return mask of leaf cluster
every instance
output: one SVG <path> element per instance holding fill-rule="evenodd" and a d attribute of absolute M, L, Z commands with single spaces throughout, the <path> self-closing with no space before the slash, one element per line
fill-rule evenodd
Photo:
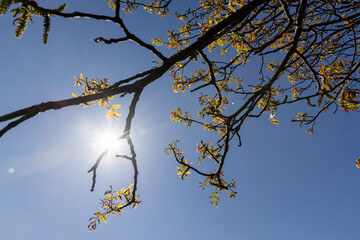
<path fill-rule="evenodd" d="M 110 190 L 105 191 L 104 195 L 105 195 L 104 199 L 101 199 L 100 203 L 101 205 L 101 211 L 94 213 L 94 216 L 89 219 L 90 223 L 88 226 L 89 231 L 95 230 L 98 224 L 100 224 L 100 218 L 106 225 L 107 221 L 106 216 L 110 214 L 116 216 L 121 214 L 123 210 L 126 206 L 131 205 L 133 209 L 136 209 L 138 205 L 142 201 L 136 200 L 140 197 L 138 195 L 133 199 L 132 195 L 133 191 L 133 183 L 128 188 L 124 189 L 123 187 L 120 191 L 111 189 L 113 188 L 110 185 Z"/>
<path fill-rule="evenodd" d="M 47 12 L 33 6 L 32 5 L 38 6 L 35 1 L 23 0 L 1 0 L 0 5 L 0 15 L 5 14 L 9 8 L 13 5 L 17 6 L 18 5 L 22 5 L 18 7 L 14 7 L 11 11 L 13 15 L 14 19 L 13 24 L 17 24 L 15 31 L 15 35 L 18 39 L 22 36 L 26 29 L 29 21 L 33 22 L 32 17 L 33 16 L 43 17 L 43 42 L 46 46 L 48 42 L 49 33 L 50 29 L 50 16 L 55 16 L 52 14 L 48 14 Z M 53 10 L 61 13 L 66 10 L 66 4 L 64 4 Z M 22 15 L 19 18 L 18 15 Z"/>
<path fill-rule="evenodd" d="M 100 93 L 104 90 L 110 87 L 109 82 L 109 80 L 106 76 L 102 79 L 94 78 L 96 79 L 88 79 L 87 76 L 84 80 L 83 74 L 80 74 L 80 77 L 78 77 L 74 76 L 75 80 L 76 80 L 74 86 L 79 86 L 83 88 L 83 92 L 79 96 L 74 93 L 71 94 L 75 97 L 83 96 L 87 96 L 95 94 Z M 122 114 L 114 110 L 121 108 L 120 107 L 120 105 L 114 105 L 110 103 L 111 102 L 109 101 L 114 99 L 113 95 L 108 97 L 99 99 L 100 100 L 88 102 L 83 104 L 85 108 L 86 107 L 92 105 L 96 105 L 96 101 L 100 107 L 107 105 L 105 108 L 108 110 L 106 116 L 108 118 L 116 117 L 118 120 L 121 115 Z"/>

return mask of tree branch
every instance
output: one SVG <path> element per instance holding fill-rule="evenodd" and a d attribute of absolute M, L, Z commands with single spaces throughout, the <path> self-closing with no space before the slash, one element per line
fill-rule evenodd
<path fill-rule="evenodd" d="M 108 149 L 106 149 L 99 157 L 96 162 L 90 170 L 88 170 L 88 173 L 93 172 L 92 185 L 91 190 L 89 191 L 94 191 L 96 180 L 96 171 L 100 162 L 103 158 L 108 153 Z"/>

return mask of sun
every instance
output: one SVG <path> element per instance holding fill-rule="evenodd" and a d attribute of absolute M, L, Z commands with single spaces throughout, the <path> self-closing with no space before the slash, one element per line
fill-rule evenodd
<path fill-rule="evenodd" d="M 108 150 L 109 153 L 113 153 L 121 151 L 124 146 L 124 142 L 121 138 L 120 140 L 121 132 L 116 129 L 117 128 L 107 127 L 108 128 L 97 129 L 96 134 L 95 132 L 93 140 L 94 150 L 95 150 L 103 152 L 103 151 Z"/>
<path fill-rule="evenodd" d="M 101 149 L 107 149 L 110 151 L 114 151 L 119 143 L 119 136 L 117 135 L 113 132 L 102 132 L 104 133 L 100 133 L 98 137 L 98 144 Z"/>

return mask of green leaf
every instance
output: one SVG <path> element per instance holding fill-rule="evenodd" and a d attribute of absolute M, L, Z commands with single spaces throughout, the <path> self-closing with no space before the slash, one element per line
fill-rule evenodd
<path fill-rule="evenodd" d="M 324 94 L 327 99 L 333 102 L 335 101 L 335 98 L 328 93 L 326 93 Z"/>
<path fill-rule="evenodd" d="M 48 41 L 49 34 L 50 28 L 50 19 L 49 15 L 44 15 L 43 33 L 43 41 L 44 45 L 47 45 Z"/>
<path fill-rule="evenodd" d="M 331 91 L 332 91 L 332 88 L 330 84 L 329 83 L 325 83 L 324 86 L 326 90 Z"/>
<path fill-rule="evenodd" d="M 67 5 L 65 4 L 64 4 L 60 6 L 56 9 L 54 9 L 60 12 L 64 12 L 66 9 Z"/>
<path fill-rule="evenodd" d="M 321 104 L 323 99 L 323 95 L 321 94 L 320 94 L 318 99 L 317 106 L 319 107 Z"/>
<path fill-rule="evenodd" d="M 2 0 L 0 3 L 0 15 L 4 15 L 8 9 L 12 2 L 12 0 Z"/>
<path fill-rule="evenodd" d="M 23 34 L 27 26 L 27 25 L 29 18 L 29 14 L 27 10 L 26 10 L 24 14 L 19 18 L 19 21 L 17 26 L 15 30 L 15 37 L 20 38 Z"/>

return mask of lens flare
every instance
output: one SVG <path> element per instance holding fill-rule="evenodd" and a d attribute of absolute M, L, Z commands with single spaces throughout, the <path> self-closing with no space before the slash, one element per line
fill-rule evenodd
<path fill-rule="evenodd" d="M 15 172 L 15 168 L 12 167 L 8 169 L 8 171 L 10 174 L 14 174 Z"/>

